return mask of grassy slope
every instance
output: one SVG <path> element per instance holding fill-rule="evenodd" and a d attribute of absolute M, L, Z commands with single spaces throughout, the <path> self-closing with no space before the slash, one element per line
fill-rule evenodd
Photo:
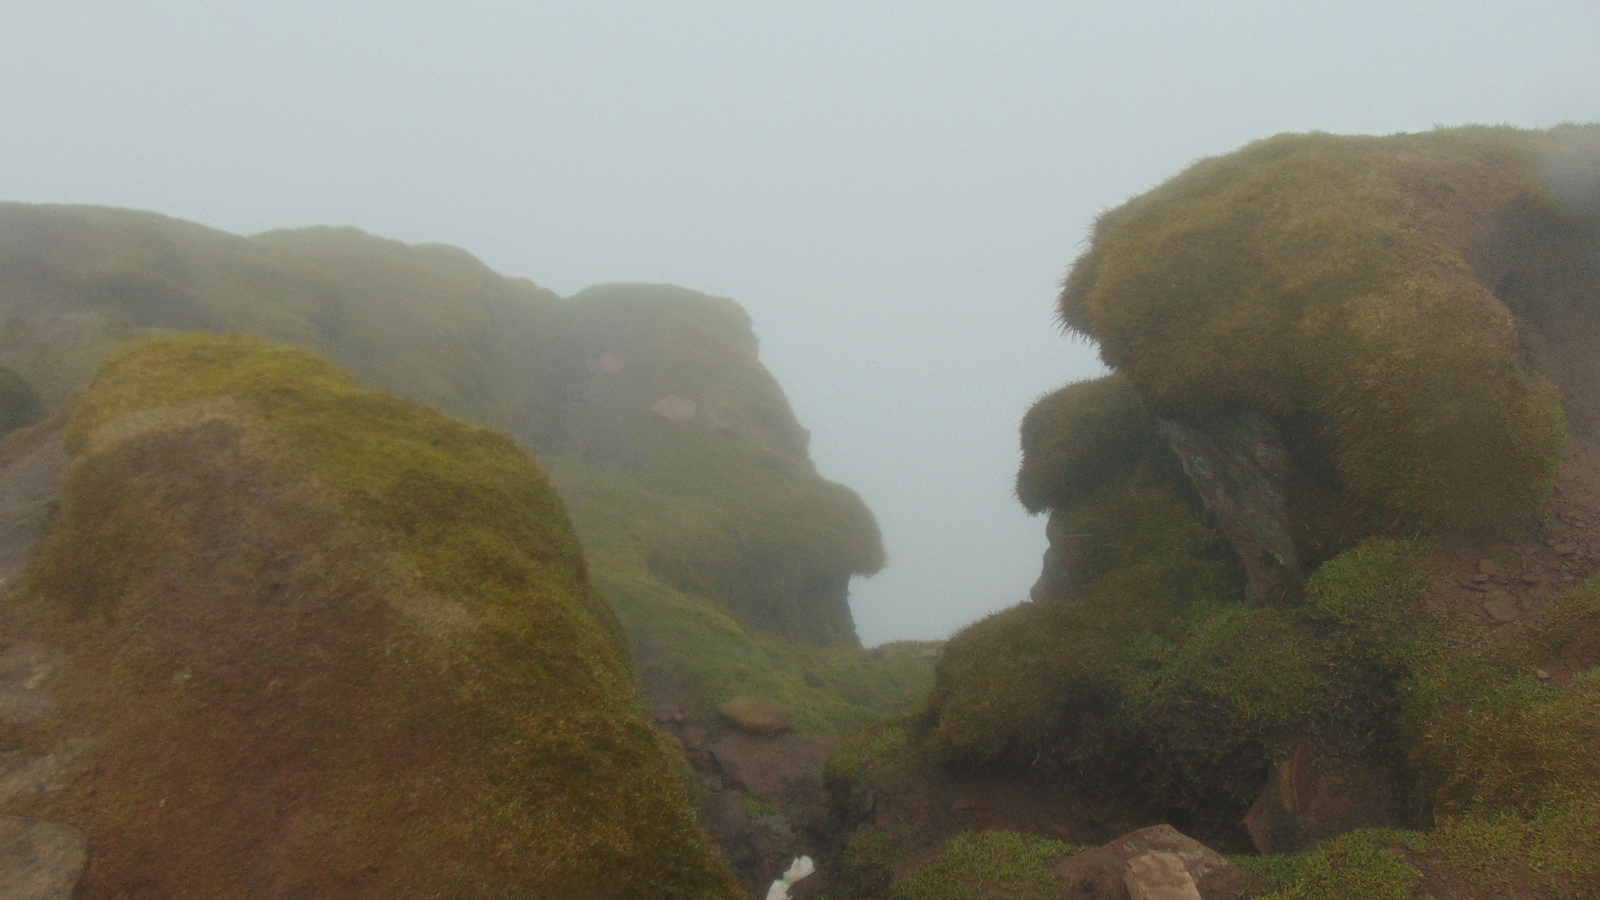
<path fill-rule="evenodd" d="M 24 608 L 47 640 L 69 650 L 58 729 L 95 740 L 91 803 L 69 795 L 39 813 L 80 825 L 96 850 L 81 894 L 105 897 L 136 883 L 177 894 L 243 896 L 261 889 L 343 896 L 734 897 L 739 891 L 697 828 L 671 754 L 644 719 L 618 621 L 589 583 L 579 545 L 555 492 L 535 462 L 508 437 L 360 387 L 348 376 L 303 351 L 244 338 L 197 335 L 142 344 L 115 354 L 73 414 L 67 437 L 73 454 L 57 526 L 32 561 Z"/>
<path fill-rule="evenodd" d="M 1225 831 L 1258 791 L 1266 761 L 1310 738 L 1323 754 L 1398 779 L 1395 814 L 1434 828 L 1426 832 L 1360 832 L 1311 853 L 1256 865 L 1284 897 L 1407 897 L 1424 870 L 1485 889 L 1536 886 L 1558 897 L 1582 897 L 1600 878 L 1599 824 L 1592 674 L 1559 692 L 1527 675 L 1552 648 L 1493 648 L 1425 610 L 1419 590 L 1428 582 L 1426 533 L 1461 541 L 1518 532 L 1549 488 L 1566 444 L 1562 410 L 1548 381 L 1519 367 L 1514 321 L 1494 293 L 1524 265 L 1511 234 L 1534 218 L 1551 234 L 1585 229 L 1583 199 L 1543 180 L 1549 171 L 1597 166 L 1570 147 L 1599 144 L 1593 128 L 1538 133 L 1475 128 L 1387 139 L 1283 135 L 1202 164 L 1104 216 L 1062 291 L 1062 318 L 1097 343 L 1117 374 L 1044 397 L 1024 421 L 1019 496 L 1032 511 L 1051 510 L 1052 543 L 1066 556 L 1068 594 L 1001 613 L 957 635 L 947 648 L 930 702 L 902 725 L 916 754 L 950 765 L 1025 768 L 1039 776 L 1078 779 L 1155 815 Z M 1149 423 L 1152 413 L 1197 421 L 1238 404 L 1264 411 L 1280 427 L 1301 474 L 1289 503 L 1304 558 L 1324 562 L 1296 607 L 1249 608 L 1200 506 Z M 1564 641 L 1593 640 L 1593 585 L 1568 595 Z M 848 750 L 852 766 L 895 765 L 895 753 L 874 754 L 869 737 Z"/>
<path fill-rule="evenodd" d="M 733 302 L 667 286 L 623 285 L 596 288 L 565 301 L 526 281 L 501 277 L 459 249 L 384 241 L 351 229 L 316 228 L 239 237 L 152 214 L 108 209 L 0 204 L 0 362 L 23 374 L 50 408 L 58 407 L 112 349 L 125 342 L 183 330 L 235 331 L 301 345 L 337 363 L 362 381 L 473 422 L 501 427 L 540 454 L 566 491 L 599 583 L 637 636 L 665 645 L 711 703 L 757 688 L 791 704 L 806 730 L 840 730 L 911 700 L 928 678 L 929 662 L 908 650 L 869 656 L 857 650 L 843 592 L 849 576 L 881 567 L 883 554 L 872 517 L 852 491 L 818 478 L 806 454 L 806 438 L 776 383 L 759 363 L 748 317 Z M 666 422 L 647 408 L 668 392 L 690 397 L 701 407 L 695 422 Z M 607 354 L 624 363 L 621 373 L 603 371 Z"/>

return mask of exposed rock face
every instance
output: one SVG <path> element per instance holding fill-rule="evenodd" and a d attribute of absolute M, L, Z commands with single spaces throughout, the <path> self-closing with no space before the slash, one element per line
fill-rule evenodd
<path fill-rule="evenodd" d="M 1384 782 L 1383 773 L 1369 767 L 1356 772 L 1350 764 L 1318 759 L 1311 745 L 1302 743 L 1291 757 L 1275 761 L 1262 791 L 1242 823 L 1259 853 L 1290 853 L 1354 829 L 1386 825 L 1393 821 L 1393 799 L 1402 793 L 1398 785 Z"/>
<path fill-rule="evenodd" d="M 1158 419 L 1157 427 L 1182 462 L 1186 474 L 1217 519 L 1218 526 L 1233 545 L 1246 569 L 1248 601 L 1257 603 L 1278 602 L 1297 597 L 1304 579 L 1290 532 L 1290 524 L 1284 501 L 1284 487 L 1290 473 L 1290 462 L 1276 429 L 1257 412 L 1245 411 L 1219 416 L 1200 428 L 1171 419 Z"/>
<path fill-rule="evenodd" d="M 1101 847 L 1062 859 L 1053 871 L 1069 884 L 1067 896 L 1092 896 L 1109 900 L 1176 900 L 1233 900 L 1239 896 L 1244 873 L 1215 851 L 1181 833 L 1169 825 L 1158 825 L 1136 831 Z"/>

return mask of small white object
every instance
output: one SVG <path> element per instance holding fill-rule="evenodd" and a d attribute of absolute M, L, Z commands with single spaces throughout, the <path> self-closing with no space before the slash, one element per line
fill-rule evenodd
<path fill-rule="evenodd" d="M 784 874 L 783 879 L 791 885 L 813 874 L 815 869 L 812 859 L 807 855 L 802 855 L 795 860 Z"/>
<path fill-rule="evenodd" d="M 795 883 L 813 874 L 815 869 L 812 859 L 807 855 L 802 855 L 793 861 L 782 877 L 772 883 L 766 896 L 766 900 L 789 900 L 788 888 Z"/>

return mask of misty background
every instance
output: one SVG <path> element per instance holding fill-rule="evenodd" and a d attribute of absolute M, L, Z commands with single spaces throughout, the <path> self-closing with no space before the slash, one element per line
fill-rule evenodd
<path fill-rule="evenodd" d="M 1535 127 L 1600 118 L 1600 3 L 1580 2 L 1117 3 L 755 2 L 53 2 L 0 1 L 0 199 L 144 208 L 239 233 L 318 224 L 349 225 L 401 241 L 455 243 L 505 274 L 527 277 L 564 295 L 603 281 L 668 282 L 736 299 L 752 314 L 764 358 L 813 436 L 812 453 L 823 475 L 857 489 L 879 518 L 890 568 L 852 586 L 852 604 L 863 642 L 937 637 L 1026 597 L 1045 547 L 1042 519 L 1030 519 L 1012 497 L 1020 416 L 1042 392 L 1101 372 L 1093 347 L 1064 336 L 1054 322 L 1054 292 L 1099 212 L 1153 186 L 1192 162 L 1283 131 L 1388 133 L 1475 122 Z"/>

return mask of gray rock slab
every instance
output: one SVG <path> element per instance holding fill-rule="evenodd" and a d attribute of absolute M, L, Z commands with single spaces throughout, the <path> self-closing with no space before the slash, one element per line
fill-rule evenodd
<path fill-rule="evenodd" d="M 69 900 L 86 864 L 86 840 L 78 829 L 64 824 L 10 816 L 0 816 L 0 898 L 7 900 Z"/>
<path fill-rule="evenodd" d="M 89 742 L 82 740 L 66 740 L 44 756 L 30 756 L 16 751 L 0 754 L 0 805 L 16 799 L 28 799 L 54 790 L 64 785 L 78 771 Z"/>

